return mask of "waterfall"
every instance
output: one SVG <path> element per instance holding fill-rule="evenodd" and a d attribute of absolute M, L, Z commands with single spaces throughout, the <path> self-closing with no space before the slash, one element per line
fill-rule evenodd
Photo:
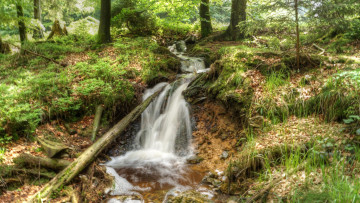
<path fill-rule="evenodd" d="M 191 181 L 187 179 L 186 173 L 188 169 L 185 164 L 187 155 L 191 155 L 192 151 L 190 146 L 192 134 L 190 113 L 188 105 L 182 94 L 190 82 L 189 78 L 184 77 L 172 85 L 167 83 L 158 83 L 155 87 L 146 90 L 143 96 L 143 101 L 159 90 L 163 89 L 159 96 L 152 102 L 142 114 L 141 121 L 141 128 L 137 134 L 134 141 L 136 146 L 134 150 L 128 152 L 124 155 L 111 158 L 113 159 L 105 164 L 108 169 L 114 175 L 114 168 L 120 176 L 115 176 L 115 180 L 116 188 L 121 188 L 121 181 L 129 185 L 129 182 L 134 183 L 145 183 L 152 188 L 144 188 L 134 187 L 133 190 L 138 191 L 150 189 L 181 187 L 183 183 Z M 173 51 L 171 47 L 169 49 L 179 57 L 182 62 L 182 66 L 186 66 L 187 72 L 202 71 L 205 67 L 202 60 L 194 57 L 185 57 L 182 52 Z M 184 149 L 187 153 L 179 152 L 179 148 Z"/>

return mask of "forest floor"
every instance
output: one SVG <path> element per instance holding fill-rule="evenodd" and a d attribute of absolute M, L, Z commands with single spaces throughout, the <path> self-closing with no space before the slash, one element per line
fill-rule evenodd
<path fill-rule="evenodd" d="M 205 101 L 193 105 L 194 115 L 198 120 L 196 129 L 193 133 L 198 156 L 205 158 L 200 164 L 209 169 L 212 175 L 204 178 L 215 177 L 216 181 L 208 181 L 212 187 L 232 196 L 237 201 L 243 201 L 252 196 L 258 194 L 266 185 L 279 178 L 283 179 L 260 196 L 261 200 L 274 202 L 280 201 L 291 202 L 316 200 L 321 201 L 348 201 L 359 200 L 359 185 L 360 147 L 358 142 L 360 134 L 359 109 L 360 43 L 355 41 L 347 54 L 338 54 L 325 51 L 320 57 L 319 52 L 311 46 L 305 46 L 299 71 L 294 63 L 286 63 L 291 53 L 268 49 L 266 43 L 262 45 L 255 42 L 204 42 L 198 43 L 190 52 L 199 56 L 204 56 L 213 60 L 209 74 L 190 85 L 190 101 L 196 101 L 196 97 L 208 97 Z M 288 176 L 288 172 L 304 162 L 307 166 Z M 225 176 L 216 176 L 217 171 L 222 171 Z M 238 110 L 238 105 L 246 107 Z"/>
<path fill-rule="evenodd" d="M 325 52 L 319 57 L 319 51 L 309 45 L 304 47 L 300 71 L 295 67 L 293 52 L 274 49 L 265 41 L 253 40 L 242 42 L 216 42 L 203 40 L 188 51 L 190 55 L 205 57 L 212 69 L 200 81 L 200 93 L 196 96 L 207 98 L 191 105 L 196 122 L 196 128 L 193 133 L 195 148 L 198 156 L 204 159 L 195 166 L 210 173 L 203 180 L 215 190 L 227 194 L 226 198 L 217 201 L 241 201 L 259 192 L 266 184 L 279 177 L 285 178 L 262 197 L 270 201 L 308 201 L 314 199 L 328 201 L 338 198 L 339 202 L 359 198 L 360 155 L 359 138 L 356 131 L 360 122 L 359 114 L 360 42 L 354 42 L 346 53 Z M 3 96 L 0 100 L 0 104 L 4 104 L 0 112 L 0 132 L 3 138 L 0 142 L 0 159 L 2 166 L 16 166 L 13 160 L 23 152 L 46 158 L 44 151 L 36 141 L 36 137 L 44 137 L 67 145 L 71 150 L 58 157 L 71 162 L 84 150 L 93 143 L 90 139 L 96 106 L 100 104 L 106 108 L 98 135 L 102 135 L 110 126 L 126 114 L 140 101 L 142 90 L 161 81 L 171 81 L 179 71 L 179 62 L 165 48 L 160 46 L 150 38 L 126 38 L 117 40 L 110 46 L 91 49 L 88 44 L 67 45 L 67 38 L 51 43 L 45 43 L 28 48 L 66 63 L 67 67 L 59 67 L 41 58 L 28 55 L 1 56 L 0 91 Z M 69 196 L 76 191 L 91 202 L 105 201 L 103 192 L 111 183 L 111 179 L 99 165 L 99 158 L 70 184 L 52 196 L 52 202 L 70 201 Z M 13 173 L 9 175 L 0 173 L 0 202 L 23 202 L 50 179 L 39 175 Z M 288 177 L 287 173 L 303 162 L 308 163 L 305 168 Z M 107 154 L 101 154 L 101 160 L 108 160 Z M 341 193 L 347 194 L 342 197 L 336 197 Z"/>

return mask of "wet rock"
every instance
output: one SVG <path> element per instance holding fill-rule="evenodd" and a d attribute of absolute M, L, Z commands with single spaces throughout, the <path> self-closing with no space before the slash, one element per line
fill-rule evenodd
<path fill-rule="evenodd" d="M 142 195 L 123 195 L 119 196 L 115 196 L 111 198 L 110 198 L 106 201 L 104 202 L 111 203 L 120 203 L 127 202 L 136 203 L 140 203 L 144 202 L 141 196 Z"/>
<path fill-rule="evenodd" d="M 167 201 L 165 202 L 170 203 L 212 203 L 213 201 L 209 199 L 204 195 L 200 194 L 199 192 L 193 191 L 187 191 L 181 193 L 176 196 L 173 195 L 168 197 Z"/>
<path fill-rule="evenodd" d="M 195 155 L 193 156 L 192 156 L 187 159 L 187 163 L 192 164 L 197 164 L 204 160 L 205 159 L 199 156 Z"/>
<path fill-rule="evenodd" d="M 180 41 L 176 42 L 176 50 L 179 52 L 185 52 L 186 50 L 186 45 L 185 41 Z"/>
<path fill-rule="evenodd" d="M 228 151 L 223 151 L 220 157 L 220 159 L 226 159 L 230 156 L 229 155 Z"/>
<path fill-rule="evenodd" d="M 207 177 L 204 179 L 203 178 L 203 183 L 209 184 L 217 188 L 218 188 L 220 187 L 222 182 L 219 180 L 215 178 Z"/>
<path fill-rule="evenodd" d="M 202 183 L 211 185 L 215 187 L 215 188 L 219 188 L 221 185 L 222 181 L 219 179 L 219 175 L 217 173 L 213 172 L 209 172 L 202 180 Z"/>

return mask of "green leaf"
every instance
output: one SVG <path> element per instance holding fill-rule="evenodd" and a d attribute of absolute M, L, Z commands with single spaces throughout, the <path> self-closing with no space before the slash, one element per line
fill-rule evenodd
<path fill-rule="evenodd" d="M 356 115 L 350 115 L 349 118 L 357 120 L 360 120 L 360 116 Z"/>
<path fill-rule="evenodd" d="M 349 124 L 355 121 L 351 118 L 348 119 L 343 119 L 343 120 L 345 124 Z"/>

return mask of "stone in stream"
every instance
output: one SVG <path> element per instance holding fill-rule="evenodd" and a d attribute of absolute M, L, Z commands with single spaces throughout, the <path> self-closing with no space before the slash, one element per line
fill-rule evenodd
<path fill-rule="evenodd" d="M 187 163 L 192 164 L 197 164 L 204 160 L 205 159 L 201 157 L 196 155 L 194 155 L 192 156 L 187 159 Z"/>
<path fill-rule="evenodd" d="M 176 42 L 176 50 L 179 52 L 185 52 L 187 48 L 186 45 L 185 41 L 180 41 Z"/>
<path fill-rule="evenodd" d="M 166 201 L 168 203 L 206 203 L 212 203 L 213 201 L 208 199 L 206 196 L 196 191 L 190 190 L 189 191 L 181 192 L 182 193 L 175 195 L 177 196 L 169 195 L 169 196 Z"/>

